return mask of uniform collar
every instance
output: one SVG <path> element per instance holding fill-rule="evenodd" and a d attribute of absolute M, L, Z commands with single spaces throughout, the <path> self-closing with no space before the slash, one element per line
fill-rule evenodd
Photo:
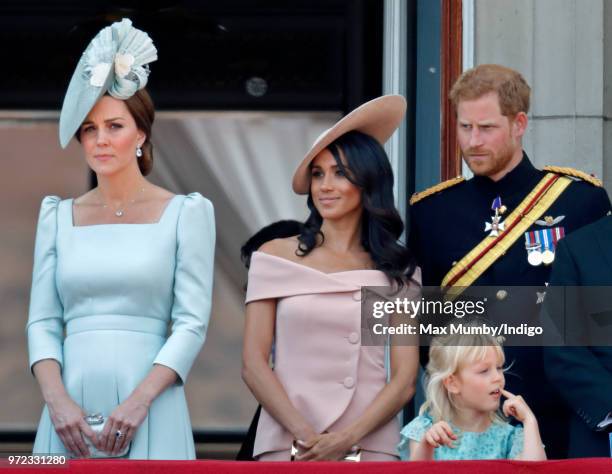
<path fill-rule="evenodd" d="M 539 171 L 533 166 L 524 150 L 523 156 L 518 165 L 501 179 L 497 181 L 494 181 L 488 177 L 484 176 L 475 176 L 473 179 L 476 186 L 484 190 L 489 190 L 499 195 L 506 196 L 532 188 L 534 181 L 540 177 Z"/>

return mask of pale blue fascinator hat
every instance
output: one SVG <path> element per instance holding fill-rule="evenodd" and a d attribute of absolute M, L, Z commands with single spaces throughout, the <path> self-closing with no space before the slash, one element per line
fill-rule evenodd
<path fill-rule="evenodd" d="M 103 29 L 93 38 L 79 61 L 71 79 L 63 104 L 60 116 L 59 129 L 60 145 L 65 148 L 97 101 L 107 92 L 113 97 L 122 100 L 127 99 L 146 86 L 149 73 L 148 64 L 157 59 L 157 51 L 148 34 L 133 27 L 130 19 L 123 19 Z"/>

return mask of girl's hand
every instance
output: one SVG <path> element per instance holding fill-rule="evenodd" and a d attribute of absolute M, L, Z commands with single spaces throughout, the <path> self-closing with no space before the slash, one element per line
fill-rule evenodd
<path fill-rule="evenodd" d="M 525 401 L 522 396 L 513 394 L 502 388 L 501 392 L 507 399 L 503 405 L 502 412 L 507 416 L 512 416 L 522 423 L 531 421 L 535 421 L 535 416 Z"/>
<path fill-rule="evenodd" d="M 453 448 L 456 447 L 451 443 L 457 439 L 457 437 L 448 423 L 444 421 L 439 421 L 432 425 L 432 426 L 425 434 L 423 439 L 432 447 L 437 448 L 443 445 Z"/>
<path fill-rule="evenodd" d="M 297 461 L 312 461 L 335 460 L 342 460 L 351 449 L 353 445 L 353 443 L 348 434 L 344 432 L 331 432 L 317 435 L 305 442 L 298 442 L 300 446 L 306 450 L 305 452 L 297 455 L 296 458 Z"/>
<path fill-rule="evenodd" d="M 56 402 L 51 404 L 47 404 L 51 420 L 60 439 L 68 451 L 78 457 L 89 457 L 90 453 L 82 435 L 87 436 L 97 447 L 98 441 L 95 433 L 91 428 L 84 420 L 85 413 L 70 397 L 66 396 Z"/>
<path fill-rule="evenodd" d="M 146 417 L 148 412 L 148 405 L 132 396 L 127 399 L 115 409 L 108 418 L 100 435 L 100 443 L 102 450 L 113 455 L 119 454 L 129 443 L 133 438 L 138 428 L 142 423 Z"/>

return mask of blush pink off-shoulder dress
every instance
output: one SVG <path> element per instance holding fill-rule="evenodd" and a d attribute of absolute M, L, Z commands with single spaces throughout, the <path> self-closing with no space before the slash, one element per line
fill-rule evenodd
<path fill-rule="evenodd" d="M 246 303 L 267 299 L 277 299 L 275 338 L 275 373 L 292 403 L 309 422 L 317 432 L 338 431 L 348 426 L 361 416 L 387 383 L 384 346 L 362 346 L 360 308 L 361 286 L 389 286 L 389 280 L 383 272 L 376 270 L 356 270 L 328 273 L 282 258 L 261 252 L 254 252 L 249 270 Z M 260 460 L 289 460 L 293 436 L 262 407 L 257 430 L 253 455 Z M 362 460 L 397 460 L 398 454 L 396 447 L 399 441 L 399 422 L 394 418 L 365 437 L 358 443 L 362 450 Z M 414 295 L 419 294 L 414 284 Z"/>

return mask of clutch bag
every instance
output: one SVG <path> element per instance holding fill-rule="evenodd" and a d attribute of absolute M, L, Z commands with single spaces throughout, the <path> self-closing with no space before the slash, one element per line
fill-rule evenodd
<path fill-rule="evenodd" d="M 131 446 L 131 442 L 127 444 L 123 450 L 119 454 L 112 455 L 97 448 L 87 436 L 82 436 L 89 450 L 90 458 L 116 458 L 125 457 L 128 453 Z M 103 429 L 107 418 L 99 413 L 94 414 L 89 414 L 83 418 L 98 437 Z"/>

